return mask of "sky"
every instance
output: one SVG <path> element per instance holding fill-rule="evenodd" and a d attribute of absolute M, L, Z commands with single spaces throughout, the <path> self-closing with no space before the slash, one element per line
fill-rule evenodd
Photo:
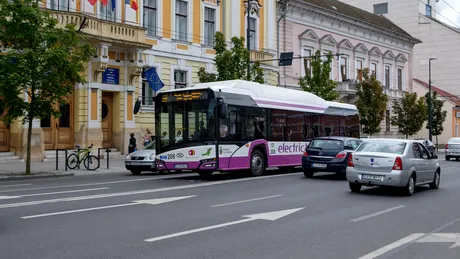
<path fill-rule="evenodd" d="M 441 0 L 437 3 L 438 13 L 437 18 L 442 21 L 451 26 L 454 26 L 460 28 L 460 0 Z"/>

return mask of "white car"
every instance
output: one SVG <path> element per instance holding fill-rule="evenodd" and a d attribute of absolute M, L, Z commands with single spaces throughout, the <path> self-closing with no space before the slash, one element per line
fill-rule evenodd
<path fill-rule="evenodd" d="M 125 165 L 126 169 L 131 171 L 133 175 L 138 175 L 145 171 L 156 171 L 156 162 L 155 158 L 156 154 L 155 149 L 155 144 L 156 143 L 152 142 L 143 149 L 134 152 L 128 155 L 125 160 Z"/>

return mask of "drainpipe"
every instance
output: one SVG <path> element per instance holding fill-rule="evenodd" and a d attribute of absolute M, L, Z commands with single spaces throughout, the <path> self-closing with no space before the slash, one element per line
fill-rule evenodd
<path fill-rule="evenodd" d="M 277 21 L 277 58 L 279 64 L 280 52 L 280 23 L 285 17 L 287 13 L 288 0 L 282 0 L 284 1 L 280 1 L 280 8 L 281 14 Z M 277 85 L 280 86 L 281 82 L 281 77 L 280 68 L 278 64 L 278 81 Z M 285 32 L 285 22 L 284 24 L 284 34 Z M 284 43 L 285 45 L 285 40 Z"/>

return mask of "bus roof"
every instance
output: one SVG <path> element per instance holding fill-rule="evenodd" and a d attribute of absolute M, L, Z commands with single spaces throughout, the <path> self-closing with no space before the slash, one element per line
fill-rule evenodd
<path fill-rule="evenodd" d="M 243 105 L 236 99 L 244 99 L 244 106 L 258 107 L 276 109 L 298 111 L 316 113 L 320 113 L 340 115 L 344 116 L 357 114 L 357 109 L 355 105 L 327 101 L 309 92 L 290 89 L 268 85 L 242 80 L 231 80 L 227 81 L 222 81 L 196 84 L 195 86 L 186 88 L 163 91 L 161 93 L 175 92 L 187 90 L 210 89 L 216 93 L 216 96 L 223 96 L 228 104 Z"/>

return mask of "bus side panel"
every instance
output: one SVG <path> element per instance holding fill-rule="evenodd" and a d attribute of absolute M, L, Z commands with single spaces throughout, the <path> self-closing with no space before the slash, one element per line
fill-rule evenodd
<path fill-rule="evenodd" d="M 240 147 L 236 145 L 219 145 L 219 165 L 220 169 L 225 170 L 242 170 L 249 169 L 249 162 L 250 142 Z"/>
<path fill-rule="evenodd" d="M 309 142 L 268 142 L 269 149 L 268 152 L 268 166 L 271 167 L 294 166 L 300 166 L 301 164 L 303 152 L 304 152 Z"/>

